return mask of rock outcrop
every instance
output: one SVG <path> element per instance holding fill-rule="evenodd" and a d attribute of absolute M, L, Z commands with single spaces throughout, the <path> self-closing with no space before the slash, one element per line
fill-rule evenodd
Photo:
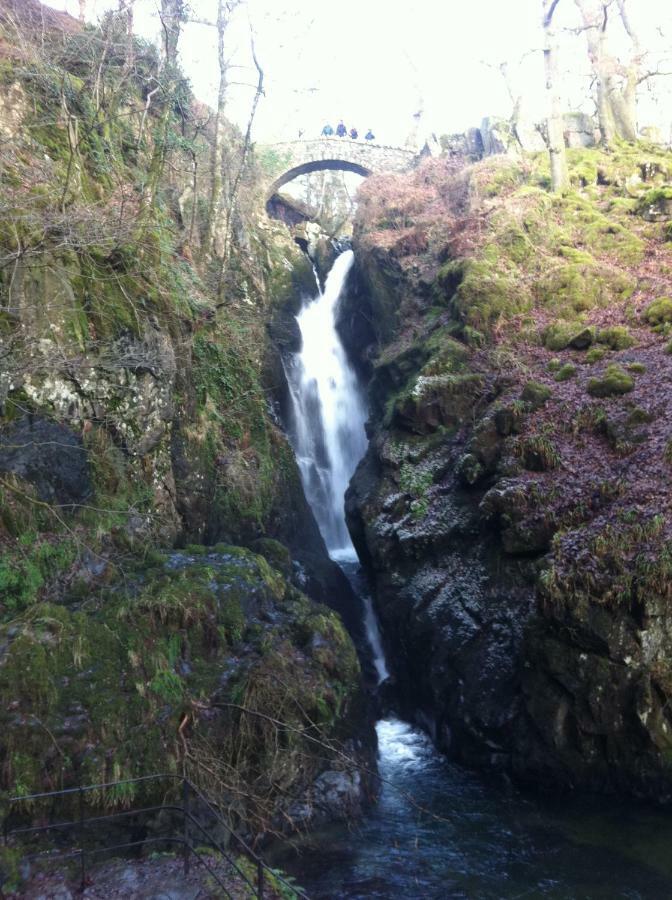
<path fill-rule="evenodd" d="M 244 169 L 246 191 L 235 206 L 226 261 L 207 248 L 208 187 L 192 179 L 195 164 L 209 172 L 212 134 L 193 123 L 206 120 L 179 73 L 171 72 L 147 101 L 147 87 L 162 66 L 154 50 L 138 42 L 129 70 L 125 24 L 111 13 L 96 31 L 32 2 L 0 1 L 0 175 L 2 179 L 0 242 L 0 626 L 1 788 L 16 794 L 190 768 L 193 778 L 251 834 L 290 827 L 290 806 L 296 826 L 358 812 L 373 787 L 363 768 L 375 767 L 372 732 L 355 649 L 336 609 L 356 635 L 359 618 L 348 581 L 330 559 L 304 496 L 296 463 L 277 416 L 282 370 L 268 327 L 277 309 L 313 278 L 312 268 L 285 230 L 264 219 L 259 173 L 233 128 L 224 126 L 227 151 Z M 94 804 L 107 810 L 142 798 L 130 789 L 95 794 Z M 89 51 L 96 41 L 116 49 L 88 70 Z"/>
<path fill-rule="evenodd" d="M 458 172 L 449 161 L 429 163 L 413 177 L 366 182 L 355 234 L 360 283 L 343 315 L 346 321 L 368 320 L 369 346 L 354 345 L 359 356 L 371 360 L 371 444 L 347 495 L 348 521 L 360 555 L 367 562 L 401 707 L 429 729 L 440 747 L 469 765 L 502 767 L 529 783 L 625 792 L 665 801 L 672 799 L 672 720 L 669 713 L 672 610 L 669 597 L 672 518 L 670 508 L 669 411 L 664 400 L 672 372 L 664 320 L 668 284 L 648 260 L 670 260 L 664 219 L 653 229 L 644 222 L 642 200 L 632 196 L 632 173 L 650 171 L 660 193 L 672 176 L 668 160 L 652 147 L 637 147 L 610 158 L 592 150 L 572 151 L 569 168 L 576 191 L 556 199 L 543 191 L 545 157 L 531 157 L 524 163 L 486 161 Z M 637 195 L 649 194 L 655 186 L 642 181 Z M 395 219 L 386 198 L 395 195 Z"/>

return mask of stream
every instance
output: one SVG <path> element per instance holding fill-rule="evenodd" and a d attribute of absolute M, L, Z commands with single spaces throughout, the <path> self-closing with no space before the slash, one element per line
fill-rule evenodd
<path fill-rule="evenodd" d="M 393 717 L 377 722 L 381 797 L 361 822 L 336 825 L 310 836 L 278 861 L 315 898 L 537 898 L 632 898 L 672 898 L 672 818 L 667 811 L 591 797 L 556 797 L 523 795 L 503 777 L 472 773 L 450 762 L 435 750 L 429 738 L 418 729 Z M 337 257 L 323 289 L 305 304 L 297 317 L 303 348 L 285 363 L 291 399 L 290 438 L 298 461 L 305 492 L 332 558 L 339 563 L 362 599 L 362 612 L 379 682 L 389 677 L 379 629 L 344 519 L 343 498 L 349 481 L 366 448 L 366 404 L 363 392 L 335 328 L 335 311 L 354 259 L 350 250 Z"/>

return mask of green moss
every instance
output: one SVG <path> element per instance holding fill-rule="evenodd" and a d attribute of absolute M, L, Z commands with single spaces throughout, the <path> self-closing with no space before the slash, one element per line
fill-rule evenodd
<path fill-rule="evenodd" d="M 420 519 L 425 516 L 429 508 L 428 492 L 433 482 L 433 477 L 431 473 L 420 466 L 415 466 L 410 463 L 404 463 L 401 467 L 399 474 L 399 488 L 411 497 L 410 509 L 413 519 Z"/>
<path fill-rule="evenodd" d="M 552 391 L 549 386 L 533 381 L 529 381 L 525 386 L 521 395 L 521 399 L 528 404 L 534 409 L 538 409 L 544 405 L 552 395 Z"/>
<path fill-rule="evenodd" d="M 646 372 L 646 366 L 639 362 L 633 362 L 627 364 L 627 370 L 636 374 L 642 374 Z"/>
<path fill-rule="evenodd" d="M 605 356 L 607 352 L 603 347 L 591 347 L 587 352 L 585 357 L 585 361 L 589 364 L 594 364 L 602 360 Z"/>
<path fill-rule="evenodd" d="M 283 476 L 284 456 L 288 451 L 279 445 L 279 438 L 273 433 L 268 420 L 265 392 L 261 383 L 260 364 L 256 355 L 256 341 L 264 341 L 264 335 L 251 332 L 250 327 L 228 318 L 217 331 L 217 337 L 203 333 L 196 336 L 193 345 L 193 380 L 199 404 L 199 425 L 190 454 L 198 453 L 213 485 L 212 492 L 211 531 L 227 534 L 232 533 L 231 523 L 239 523 L 242 530 L 251 530 L 267 520 L 279 489 L 278 479 Z M 218 459 L 225 464 L 214 465 Z"/>
<path fill-rule="evenodd" d="M 647 306 L 643 314 L 645 321 L 654 326 L 660 326 L 668 323 L 672 323 L 672 298 L 666 297 L 660 297 Z"/>
<path fill-rule="evenodd" d="M 77 555 L 77 545 L 70 535 L 51 535 L 47 538 L 40 535 L 34 530 L 19 531 L 19 536 L 5 549 L 0 561 L 0 597 L 2 598 L 1 617 L 12 617 L 37 601 L 53 582 L 58 582 L 73 564 Z M 14 518 L 10 519 L 10 507 L 2 505 L 2 519 L 16 529 L 18 521 Z"/>
<path fill-rule="evenodd" d="M 282 760 L 276 759 L 278 731 L 256 727 L 264 720 L 220 711 L 214 716 L 194 717 L 182 738 L 196 767 L 190 776 L 200 779 L 199 759 L 212 760 L 212 747 L 217 747 L 217 759 L 248 783 L 265 784 L 271 798 L 282 768 L 283 785 L 301 782 L 300 765 L 319 771 L 321 762 L 299 736 L 304 726 L 319 720 L 328 735 L 340 728 L 358 684 L 359 669 L 351 642 L 333 612 L 316 606 L 292 588 L 261 558 L 243 549 L 226 546 L 203 559 L 208 565 L 190 565 L 185 554 L 183 568 L 176 568 L 179 554 L 162 570 L 151 576 L 130 597 L 116 584 L 98 601 L 90 596 L 85 613 L 45 604 L 32 607 L 29 618 L 2 631 L 4 653 L 0 676 L 0 696 L 12 698 L 13 708 L 0 710 L 5 753 L 2 783 L 21 793 L 72 783 L 76 779 L 93 783 L 161 771 L 176 771 L 180 749 L 174 738 L 190 709 L 209 709 L 212 700 L 242 702 L 251 709 L 287 722 L 295 728 L 283 741 Z M 131 794 L 105 789 L 90 798 L 95 807 L 123 806 L 136 799 L 156 799 L 156 786 L 148 785 Z M 248 623 L 258 627 L 254 647 L 248 644 L 243 658 L 231 654 L 229 648 L 240 641 Z M 67 754 L 60 751 L 62 727 L 75 708 L 82 713 L 68 729 Z M 298 623 L 303 623 L 300 648 L 294 638 Z M 215 793 L 222 788 L 216 782 L 208 786 Z M 34 727 L 34 717 L 40 716 L 40 728 Z"/>
<path fill-rule="evenodd" d="M 556 373 L 562 368 L 563 364 L 560 358 L 553 358 L 548 362 L 547 367 L 548 371 L 552 373 Z"/>
<path fill-rule="evenodd" d="M 587 349 L 595 338 L 595 328 L 578 322 L 565 322 L 561 321 L 547 327 L 544 331 L 542 336 L 544 344 L 549 350 L 558 351 L 571 347 L 575 349 Z"/>
<path fill-rule="evenodd" d="M 541 302 L 557 310 L 568 317 L 608 303 L 614 300 L 627 298 L 634 290 L 635 284 L 633 278 L 624 272 L 619 272 L 610 267 L 595 263 L 590 265 L 570 263 L 556 265 L 539 278 L 536 287 Z"/>
<path fill-rule="evenodd" d="M 568 380 L 576 376 L 577 370 L 576 366 L 570 363 L 566 363 L 558 370 L 554 377 L 556 381 L 561 382 Z"/>
<path fill-rule="evenodd" d="M 571 149 L 567 151 L 568 173 L 569 171 L 570 182 L 573 186 L 584 187 L 595 185 L 598 179 L 598 158 L 596 154 L 588 154 L 582 149 Z"/>
<path fill-rule="evenodd" d="M 22 862 L 25 852 L 21 847 L 14 847 L 4 846 L 0 848 L 0 888 L 3 892 L 10 893 L 17 892 L 20 890 L 23 878 L 22 873 Z"/>
<path fill-rule="evenodd" d="M 650 423 L 655 420 L 653 414 L 648 411 L 637 406 L 634 406 L 628 414 L 627 421 L 628 425 L 633 426 Z"/>
<path fill-rule="evenodd" d="M 411 378 L 400 392 L 391 395 L 388 401 L 385 417 L 386 424 L 394 423 L 406 429 L 422 434 L 427 434 L 441 428 L 453 428 L 470 416 L 483 395 L 484 379 L 481 374 L 466 372 L 462 374 L 421 375 L 416 378 Z"/>
<path fill-rule="evenodd" d="M 435 331 L 424 344 L 425 351 L 431 354 L 428 360 L 421 368 L 421 376 L 437 376 L 447 374 L 457 374 L 465 371 L 470 355 L 469 349 L 449 335 L 446 328 Z"/>
<path fill-rule="evenodd" d="M 672 186 L 667 185 L 653 188 L 640 197 L 637 206 L 637 212 L 642 215 L 648 218 L 655 218 L 663 215 L 667 216 L 672 213 Z"/>
<path fill-rule="evenodd" d="M 502 258 L 496 259 L 497 248 L 493 244 L 486 249 L 489 255 L 482 259 L 470 259 L 447 263 L 438 273 L 439 284 L 449 291 L 456 285 L 451 303 L 455 315 L 467 325 L 481 332 L 489 332 L 494 325 L 530 308 L 531 299 L 516 280 L 512 266 Z"/>
<path fill-rule="evenodd" d="M 210 549 L 202 545 L 194 544 L 187 544 L 184 551 L 192 555 L 202 556 L 207 554 Z"/>
<path fill-rule="evenodd" d="M 644 518 L 639 510 L 624 510 L 618 523 L 609 522 L 598 529 L 581 534 L 579 528 L 556 536 L 553 543 L 554 561 L 541 580 L 540 587 L 546 599 L 563 608 L 573 609 L 585 615 L 591 603 L 604 606 L 631 605 L 637 597 L 665 598 L 666 587 L 672 577 L 672 546 L 666 538 L 663 517 L 658 515 Z M 585 549 L 578 558 L 576 552 L 577 540 L 581 541 Z"/>
<path fill-rule="evenodd" d="M 264 557 L 271 567 L 282 573 L 286 577 L 290 576 L 292 569 L 292 559 L 289 549 L 283 544 L 276 540 L 269 538 L 260 538 L 253 543 L 252 548 L 254 552 Z"/>
<path fill-rule="evenodd" d="M 525 172 L 523 168 L 518 162 L 500 157 L 494 157 L 487 161 L 487 165 L 481 166 L 477 179 L 477 186 L 484 196 L 491 198 L 510 192 L 522 184 L 525 178 Z"/>
<path fill-rule="evenodd" d="M 611 326 L 609 327 L 600 329 L 597 333 L 597 339 L 598 343 L 604 344 L 613 350 L 620 350 L 627 349 L 633 346 L 635 342 L 627 327 L 625 326 Z"/>
<path fill-rule="evenodd" d="M 571 262 L 581 266 L 594 266 L 596 261 L 592 254 L 573 246 L 561 245 L 558 249 L 558 255 Z"/>
<path fill-rule="evenodd" d="M 599 397 L 606 397 L 619 395 L 627 393 L 633 390 L 634 386 L 634 382 L 631 376 L 626 373 L 621 367 L 614 364 L 607 367 L 606 371 L 601 377 L 593 378 L 588 381 L 587 390 L 592 396 Z"/>

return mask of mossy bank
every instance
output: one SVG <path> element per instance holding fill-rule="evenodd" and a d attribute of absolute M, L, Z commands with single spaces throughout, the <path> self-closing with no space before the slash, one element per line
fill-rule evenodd
<path fill-rule="evenodd" d="M 550 193 L 546 155 L 488 159 L 468 167 L 453 159 L 426 162 L 413 176 L 369 179 L 363 190 L 354 241 L 359 264 L 357 302 L 341 314 L 360 335 L 355 347 L 370 374 L 374 417 L 370 449 L 356 474 L 347 499 L 350 526 L 376 586 L 376 604 L 404 709 L 429 727 L 438 745 L 468 764 L 502 768 L 531 783 L 633 793 L 663 802 L 672 798 L 670 694 L 670 538 L 669 389 L 672 376 L 667 340 L 672 251 L 668 215 L 648 201 L 668 189 L 672 174 L 669 152 L 643 144 L 620 146 L 608 153 L 595 149 L 568 151 L 572 188 L 562 196 Z"/>
<path fill-rule="evenodd" d="M 265 218 L 256 161 L 235 128 L 224 123 L 225 163 L 243 188 L 227 221 L 226 256 L 214 254 L 208 240 L 211 211 L 208 178 L 215 130 L 179 71 L 166 69 L 155 48 L 135 39 L 130 69 L 123 16 L 108 14 L 98 27 L 84 27 L 66 15 L 9 0 L 0 4 L 0 181 L 2 185 L 0 243 L 0 693 L 2 712 L 0 779 L 6 796 L 158 772 L 188 772 L 249 834 L 303 827 L 313 816 L 354 815 L 367 796 L 368 782 L 356 764 L 371 761 L 371 738 L 353 645 L 334 609 L 352 617 L 354 599 L 345 578 L 330 560 L 303 494 L 296 464 L 277 417 L 279 360 L 266 324 L 306 277 L 306 260 L 284 229 Z M 95 797 L 101 807 L 126 805 L 140 798 L 124 788 Z M 342 777 L 340 810 L 328 786 Z"/>

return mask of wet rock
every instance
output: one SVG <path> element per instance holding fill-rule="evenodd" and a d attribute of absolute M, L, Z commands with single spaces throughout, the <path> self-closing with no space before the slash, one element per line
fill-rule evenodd
<path fill-rule="evenodd" d="M 92 489 L 88 458 L 80 436 L 68 427 L 35 415 L 26 415 L 0 430 L 0 471 L 13 474 L 34 485 L 41 500 L 63 504 L 81 503 L 90 496 Z"/>

